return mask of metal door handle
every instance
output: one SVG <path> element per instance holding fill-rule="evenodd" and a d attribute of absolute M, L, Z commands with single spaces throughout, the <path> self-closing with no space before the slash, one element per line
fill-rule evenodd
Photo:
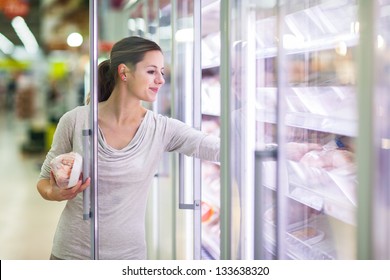
<path fill-rule="evenodd" d="M 90 142 L 91 130 L 89 129 L 85 129 L 82 131 L 83 139 L 83 183 L 86 179 L 86 178 L 90 177 Z M 91 197 L 90 196 L 90 186 L 83 191 L 83 220 L 88 220 L 91 218 L 90 201 Z"/>

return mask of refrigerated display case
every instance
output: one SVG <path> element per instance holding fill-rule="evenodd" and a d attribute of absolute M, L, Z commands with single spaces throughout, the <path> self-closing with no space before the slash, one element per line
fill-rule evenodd
<path fill-rule="evenodd" d="M 225 213 L 221 227 L 222 259 L 357 259 L 357 211 L 358 207 L 356 141 L 358 134 L 358 99 L 356 77 L 357 50 L 359 43 L 358 2 L 353 0 L 339 1 L 233 1 L 221 2 L 224 18 L 221 27 L 222 44 L 221 73 L 222 103 L 221 114 L 222 153 L 222 171 L 221 212 Z"/>
<path fill-rule="evenodd" d="M 149 37 L 163 45 L 170 77 L 169 85 L 165 85 L 166 94 L 156 103 L 155 110 L 179 119 L 207 132 L 221 136 L 221 164 L 172 157 L 165 161 L 152 189 L 148 213 L 148 245 L 150 258 L 179 259 L 332 259 L 389 258 L 388 226 L 389 206 L 388 179 L 386 173 L 389 142 L 385 123 L 377 120 L 387 115 L 388 35 L 389 1 L 327 0 L 280 1 L 272 0 L 251 0 L 157 1 L 142 0 L 129 7 L 129 34 Z"/>
<path fill-rule="evenodd" d="M 263 26 L 257 33 L 257 56 L 258 64 L 264 67 L 269 60 L 276 69 L 273 85 L 257 85 L 257 98 L 260 105 L 266 98 L 275 104 L 275 123 L 266 109 L 259 106 L 257 113 L 264 123 L 274 124 L 276 132 L 274 139 L 278 149 L 277 162 L 263 162 L 263 174 L 277 171 L 276 187 L 269 184 L 262 187 L 271 189 L 275 194 L 277 208 L 272 207 L 259 216 L 264 218 L 266 239 L 265 244 L 273 259 L 356 259 L 357 170 L 355 144 L 358 123 L 356 77 L 355 78 L 356 50 L 359 38 L 356 28 L 358 20 L 358 8 L 357 1 L 289 1 L 272 8 L 276 13 L 268 17 L 266 9 L 259 9 L 256 26 Z M 273 28 L 277 37 L 272 40 L 270 34 L 260 32 L 265 28 Z M 258 146 L 268 144 L 262 141 Z"/>

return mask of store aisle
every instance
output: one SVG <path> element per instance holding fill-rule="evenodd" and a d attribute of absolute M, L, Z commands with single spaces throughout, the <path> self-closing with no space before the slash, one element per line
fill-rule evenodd
<path fill-rule="evenodd" d="M 27 137 L 28 122 L 16 119 L 12 112 L 8 113 L 0 111 L 0 166 L 1 170 L 0 191 L 0 259 L 8 259 L 12 260 L 21 259 L 40 259 L 44 260 L 49 258 L 53 236 L 58 218 L 64 206 L 64 203 L 46 201 L 42 199 L 36 189 L 36 181 L 44 155 L 28 155 L 21 153 L 20 147 Z"/>

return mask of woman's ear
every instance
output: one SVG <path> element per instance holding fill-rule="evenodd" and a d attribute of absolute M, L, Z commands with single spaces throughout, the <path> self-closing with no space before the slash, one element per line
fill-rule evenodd
<path fill-rule="evenodd" d="M 128 72 L 127 68 L 128 69 L 126 65 L 122 63 L 123 64 L 118 65 L 118 70 L 117 68 L 118 74 L 118 75 L 122 81 L 126 82 L 127 80 L 127 78 L 126 73 Z"/>

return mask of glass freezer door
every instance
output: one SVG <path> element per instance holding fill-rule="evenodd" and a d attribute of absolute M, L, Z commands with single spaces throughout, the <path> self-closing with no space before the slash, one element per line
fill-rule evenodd
<path fill-rule="evenodd" d="M 373 104 L 372 109 L 368 107 L 366 113 L 370 121 L 366 122 L 368 126 L 364 131 L 364 136 L 375 148 L 369 151 L 364 150 L 364 162 L 360 163 L 366 168 L 362 168 L 366 173 L 370 171 L 374 174 L 362 177 L 366 184 L 360 192 L 360 198 L 372 206 L 372 211 L 363 211 L 366 216 L 366 220 L 361 222 L 362 226 L 359 228 L 359 233 L 363 241 L 368 243 L 367 250 L 359 250 L 359 257 L 365 259 L 369 258 L 378 259 L 390 259 L 390 243 L 389 239 L 390 231 L 390 191 L 389 187 L 390 179 L 389 171 L 390 165 L 390 128 L 386 120 L 389 115 L 390 106 L 390 98 L 389 94 L 390 82 L 390 32 L 389 28 L 390 20 L 390 0 L 379 1 L 377 0 L 364 3 L 364 11 L 361 12 L 362 18 L 365 22 L 371 23 L 371 28 L 361 42 L 366 45 L 372 55 L 367 57 L 370 61 L 370 67 L 365 66 L 362 75 L 366 80 L 365 86 L 369 93 L 373 93 L 374 100 L 368 104 Z M 366 92 L 362 92 L 361 98 L 363 103 L 367 104 L 367 96 L 372 96 Z M 367 232 L 367 227 L 370 231 L 364 237 L 360 230 Z M 366 159 L 373 158 L 372 162 Z"/>
<path fill-rule="evenodd" d="M 357 1 L 307 1 L 287 1 L 279 6 L 278 21 L 280 28 L 278 35 L 278 94 L 280 98 L 278 113 L 277 133 L 278 147 L 278 209 L 277 221 L 278 226 L 276 256 L 283 259 L 356 259 L 357 170 L 355 142 L 357 135 L 357 96 L 355 70 L 356 66 L 356 52 L 358 41 L 358 9 Z"/>
<path fill-rule="evenodd" d="M 248 86 L 246 92 L 254 89 L 246 99 L 254 101 L 248 103 L 253 104 L 254 110 L 253 114 L 255 133 L 252 137 L 255 143 L 254 148 L 254 176 L 255 180 L 254 185 L 254 248 L 253 259 L 276 259 L 278 246 L 276 237 L 278 232 L 277 221 L 279 210 L 277 196 L 278 192 L 277 165 L 278 140 L 277 127 L 277 110 L 279 102 L 278 93 L 278 81 L 277 62 L 278 49 L 277 8 L 276 1 L 250 1 L 252 5 L 254 15 L 250 24 L 249 34 L 248 38 L 253 38 L 253 41 L 248 40 L 248 49 L 250 53 L 250 57 L 255 57 L 253 68 L 247 67 L 248 74 L 242 73 L 245 76 L 255 73 L 254 81 L 252 82 L 253 86 Z M 248 65 L 253 62 L 250 59 Z"/>
<path fill-rule="evenodd" d="M 263 240 L 270 240 L 273 245 L 275 240 L 275 225 L 264 223 L 264 212 L 275 205 L 276 171 L 275 149 L 276 137 L 276 94 L 275 71 L 276 67 L 275 50 L 276 42 L 273 38 L 276 31 L 275 16 L 275 6 L 262 5 L 260 1 L 240 0 L 221 1 L 221 105 L 221 205 L 221 259 L 239 259 L 272 258 L 272 247 L 266 253 L 263 247 L 270 245 Z M 262 54 L 267 51 L 266 46 L 273 51 L 273 56 Z M 256 23 L 261 19 L 266 19 L 259 27 Z M 263 168 L 264 164 L 268 169 Z"/>

